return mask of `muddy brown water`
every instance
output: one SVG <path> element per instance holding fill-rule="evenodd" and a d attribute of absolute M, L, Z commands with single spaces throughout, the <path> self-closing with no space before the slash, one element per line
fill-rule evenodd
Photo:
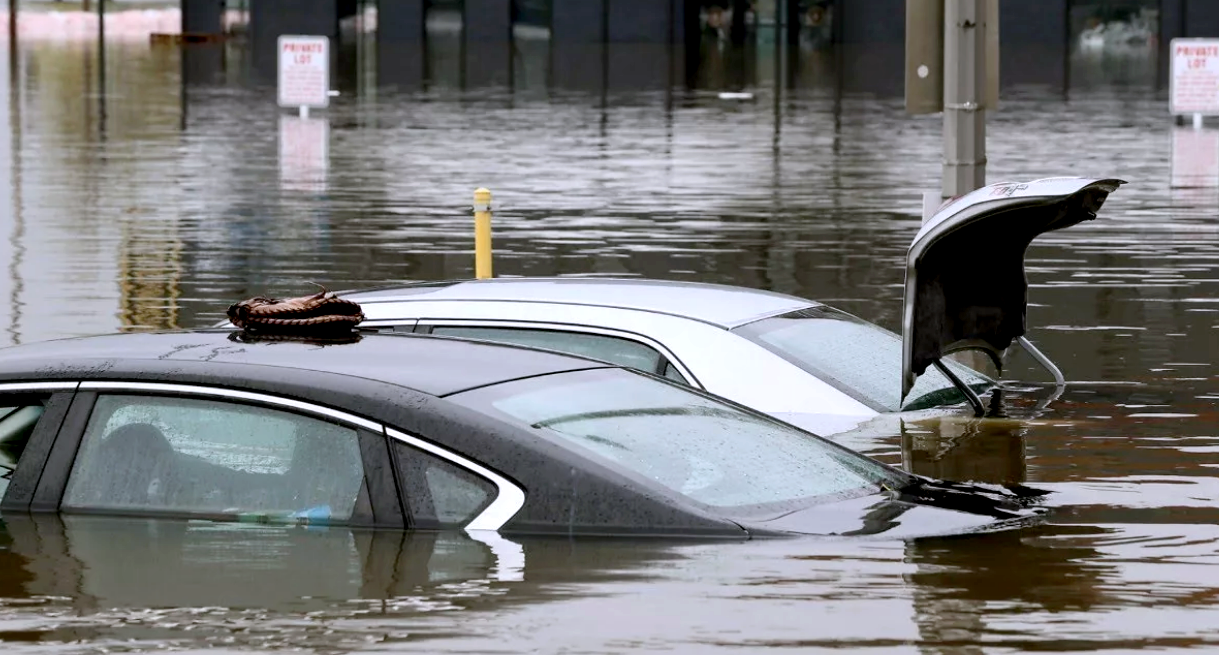
<path fill-rule="evenodd" d="M 1142 58 L 1115 56 L 1073 59 L 1069 88 L 1010 87 L 989 123 L 989 181 L 1081 174 L 1126 179 L 1095 221 L 1044 236 L 1028 250 L 1030 336 L 1071 381 L 1062 396 L 1042 410 L 1032 406 L 1044 387 L 1014 401 L 1007 420 L 939 419 L 910 424 L 863 447 L 869 454 L 931 475 L 1017 481 L 1055 491 L 1050 524 L 1021 532 L 916 542 L 800 540 L 728 544 L 619 540 L 475 540 L 463 535 L 415 535 L 127 520 L 6 517 L 0 544 L 0 636 L 6 652 L 249 651 L 376 652 L 711 652 L 782 648 L 910 653 L 1186 649 L 1219 642 L 1219 447 L 1215 408 L 1219 393 L 1219 191 L 1171 188 L 1173 127 L 1152 65 Z M 697 92 L 674 87 L 571 91 L 529 81 L 515 90 L 465 89 L 448 80 L 416 92 L 371 88 L 360 73 L 344 72 L 328 121 L 328 168 L 311 168 L 309 132 L 292 132 L 297 148 L 281 155 L 280 131 L 298 128 L 275 109 L 273 89 L 246 76 L 236 45 L 214 76 L 184 85 L 181 52 L 137 41 L 110 46 L 103 82 L 94 49 L 85 43 L 44 41 L 7 51 L 0 111 L 0 262 L 0 322 L 7 344 L 97 332 L 195 326 L 218 320 L 229 302 L 258 293 L 293 295 L 310 291 L 309 280 L 341 288 L 472 275 L 470 192 L 481 185 L 494 191 L 497 275 L 624 274 L 738 284 L 816 298 L 897 330 L 905 249 L 919 226 L 920 193 L 939 184 L 940 118 L 905 116 L 900 97 L 840 92 L 823 61 L 812 57 L 789 89 L 758 65 L 751 101 L 722 101 L 714 91 L 731 86 L 712 71 Z M 1009 379 L 1048 381 L 1024 354 L 1012 356 Z"/>

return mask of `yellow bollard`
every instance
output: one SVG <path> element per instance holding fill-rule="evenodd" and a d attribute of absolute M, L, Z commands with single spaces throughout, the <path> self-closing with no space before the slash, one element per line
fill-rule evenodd
<path fill-rule="evenodd" d="M 491 191 L 485 188 L 479 188 L 474 193 L 475 235 L 475 275 L 477 279 L 486 279 L 492 277 L 491 206 Z"/>

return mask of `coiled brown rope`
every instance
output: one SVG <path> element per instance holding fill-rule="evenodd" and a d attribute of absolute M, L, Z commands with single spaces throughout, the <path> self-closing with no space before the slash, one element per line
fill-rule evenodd
<path fill-rule="evenodd" d="M 232 323 L 246 331 L 263 333 L 282 332 L 298 334 L 308 332 L 330 333 L 352 329 L 365 318 L 359 303 L 340 298 L 320 285 L 322 291 L 313 295 L 279 300 L 260 296 L 232 304 L 227 311 L 227 316 Z"/>

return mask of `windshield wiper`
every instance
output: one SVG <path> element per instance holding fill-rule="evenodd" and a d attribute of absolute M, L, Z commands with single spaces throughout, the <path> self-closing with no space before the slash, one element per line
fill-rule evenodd
<path fill-rule="evenodd" d="M 1051 492 L 1017 484 L 1004 484 L 1000 487 L 1009 494 L 977 485 L 912 476 L 911 482 L 901 487 L 888 489 L 898 500 L 952 509 L 999 518 L 1012 518 L 1027 515 L 1031 506 Z"/>

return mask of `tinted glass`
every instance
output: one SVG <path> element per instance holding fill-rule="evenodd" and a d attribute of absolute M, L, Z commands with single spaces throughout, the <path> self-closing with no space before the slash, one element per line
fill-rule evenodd
<path fill-rule="evenodd" d="M 212 400 L 115 395 L 98 397 L 71 473 L 63 505 L 68 509 L 145 510 L 182 514 L 237 515 L 249 520 L 318 521 L 343 521 L 350 518 L 364 481 L 356 430 L 274 409 Z"/>
<path fill-rule="evenodd" d="M 603 335 L 553 330 L 464 326 L 436 326 L 431 333 L 436 335 L 501 342 L 559 351 L 643 370 L 652 373 L 660 372 L 661 354 L 655 350 L 636 341 Z"/>
<path fill-rule="evenodd" d="M 415 527 L 452 527 L 464 525 L 477 516 L 495 497 L 496 489 L 491 483 L 463 469 L 430 454 L 399 442 L 394 442 L 406 503 L 411 515 L 412 523 Z"/>
<path fill-rule="evenodd" d="M 44 406 L 40 403 L 27 402 L 20 404 L 0 407 L 0 498 L 6 492 L 12 475 L 33 431 L 44 410 Z"/>
<path fill-rule="evenodd" d="M 901 474 L 858 454 L 763 415 L 741 410 L 686 387 L 619 369 L 598 369 L 516 381 L 450 396 L 450 400 L 526 424 L 553 441 L 597 459 L 608 460 L 696 502 L 717 508 L 778 509 L 777 505 L 805 505 L 812 499 L 860 495 L 877 491 L 881 482 L 900 485 Z"/>
<path fill-rule="evenodd" d="M 877 411 L 886 412 L 920 409 L 963 402 L 968 399 L 937 369 L 929 368 L 917 381 L 903 406 L 900 399 L 902 359 L 902 341 L 898 335 L 840 311 L 825 307 L 817 307 L 759 321 L 737 328 L 733 331 L 775 353 Z M 992 381 L 972 369 L 945 358 L 944 363 L 967 385 L 980 393 L 992 385 Z"/>
<path fill-rule="evenodd" d="M 687 381 L 684 377 L 672 363 L 666 361 L 662 375 L 667 378 L 680 383 L 686 383 Z"/>

